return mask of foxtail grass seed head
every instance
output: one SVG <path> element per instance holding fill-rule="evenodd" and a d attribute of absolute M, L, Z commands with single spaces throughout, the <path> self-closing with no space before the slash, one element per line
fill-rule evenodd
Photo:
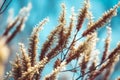
<path fill-rule="evenodd" d="M 8 47 L 5 43 L 6 38 L 4 37 L 2 38 L 0 38 L 0 79 L 3 78 L 4 73 L 5 69 L 5 65 L 7 61 L 10 54 L 8 53 L 10 52 Z"/>
<path fill-rule="evenodd" d="M 83 37 L 88 35 L 89 34 L 90 34 L 96 31 L 97 29 L 102 27 L 111 20 L 112 17 L 116 16 L 118 7 L 120 6 L 120 1 L 119 3 L 109 10 L 103 14 L 103 15 L 100 19 L 95 22 L 93 22 L 95 23 L 91 25 L 88 29 L 84 31 L 82 35 Z"/>
<path fill-rule="evenodd" d="M 117 15 L 117 10 L 120 6 L 120 2 L 112 8 L 104 13 L 101 18 L 100 18 L 96 21 L 93 20 L 93 16 L 91 11 L 89 10 L 90 6 L 90 4 L 89 0 L 84 0 L 84 4 L 78 16 L 76 16 L 73 6 L 71 9 L 71 15 L 69 19 L 69 23 L 67 25 L 66 6 L 64 3 L 61 4 L 62 10 L 58 19 L 58 25 L 54 28 L 56 29 L 52 30 L 47 39 L 43 44 L 40 50 L 38 50 L 39 45 L 37 44 L 40 42 L 39 37 L 39 33 L 43 28 L 43 26 L 50 20 L 47 18 L 45 18 L 34 27 L 29 39 L 29 44 L 30 45 L 26 46 L 22 43 L 19 43 L 20 48 L 20 52 L 16 55 L 15 60 L 12 61 L 12 69 L 10 75 L 5 75 L 5 79 L 3 79 L 4 77 L 5 64 L 6 64 L 10 53 L 9 49 L 8 44 L 16 35 L 19 32 L 23 29 L 30 13 L 30 11 L 32 7 L 32 3 L 28 3 L 28 5 L 20 10 L 19 14 L 14 18 L 14 11 L 11 10 L 9 14 L 8 24 L 6 29 L 4 33 L 0 37 L 0 80 L 7 80 L 12 78 L 14 80 L 58 80 L 60 76 L 62 78 L 59 79 L 66 80 L 67 80 L 65 76 L 61 76 L 58 73 L 63 74 L 67 72 L 73 73 L 72 78 L 74 80 L 94 80 L 98 78 L 98 76 L 105 80 L 107 80 L 110 78 L 111 74 L 115 68 L 116 64 L 119 60 L 120 54 L 120 43 L 111 51 L 109 50 L 110 46 L 111 38 L 111 32 L 112 32 L 110 27 L 107 27 L 107 35 L 105 41 L 104 50 L 101 58 L 99 53 L 101 53 L 101 49 L 99 50 L 97 46 L 98 46 L 97 41 L 98 43 L 97 29 L 102 27 L 111 20 L 111 18 Z M 85 37 L 83 40 L 79 40 L 75 39 L 81 35 L 79 32 L 83 25 L 85 21 L 85 19 L 88 19 L 87 23 L 87 27 L 85 31 L 83 32 L 81 37 L 80 39 L 83 37 Z M 50 73 L 46 73 L 44 76 L 44 70 L 49 70 L 47 69 L 52 69 Z M 75 30 L 76 34 L 74 36 L 73 34 Z M 104 73 L 103 77 L 99 74 L 101 74 Z M 48 66 L 52 66 L 52 68 L 46 67 Z M 38 55 L 39 56 L 39 60 L 37 60 Z M 75 61 L 79 61 L 77 62 L 75 64 Z M 77 21 L 76 23 L 76 19 L 77 17 Z"/>
<path fill-rule="evenodd" d="M 84 5 L 80 12 L 80 14 L 78 15 L 77 28 L 75 28 L 79 31 L 81 28 L 84 21 L 87 16 L 89 7 L 89 1 L 85 0 L 84 1 Z"/>
<path fill-rule="evenodd" d="M 66 18 L 65 14 L 66 16 L 66 7 L 64 3 L 61 4 L 62 10 L 61 14 L 59 18 L 59 22 L 64 25 L 65 24 L 66 24 L 65 16 Z"/>
<path fill-rule="evenodd" d="M 43 27 L 46 23 L 47 21 L 48 23 L 48 18 L 46 18 L 38 24 L 36 26 L 33 30 L 32 34 L 31 34 L 29 46 L 30 46 L 28 50 L 29 51 L 29 55 L 31 60 L 31 65 L 33 66 L 34 65 L 36 61 L 37 49 L 39 38 L 38 40 L 39 35 L 39 31 L 43 29 Z"/>

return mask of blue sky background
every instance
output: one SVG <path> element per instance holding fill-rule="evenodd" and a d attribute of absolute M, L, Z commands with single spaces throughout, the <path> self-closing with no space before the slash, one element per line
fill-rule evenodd
<path fill-rule="evenodd" d="M 78 13 L 83 4 L 83 0 L 13 0 L 12 2 L 6 11 L 1 15 L 0 16 L 0 31 L 2 31 L 1 34 L 3 31 L 3 29 L 5 29 L 7 17 L 8 17 L 8 13 L 9 9 L 13 8 L 14 10 L 15 15 L 17 15 L 20 9 L 28 4 L 28 2 L 31 2 L 32 4 L 32 9 L 30 13 L 30 15 L 26 24 L 25 28 L 21 34 L 18 34 L 17 38 L 16 38 L 12 41 L 11 46 L 14 51 L 16 51 L 15 47 L 16 48 L 18 48 L 17 42 L 23 42 L 26 46 L 28 43 L 28 38 L 34 26 L 35 25 L 44 18 L 49 17 L 50 20 L 48 24 L 46 26 L 45 24 L 44 30 L 40 32 L 40 44 L 38 45 L 42 45 L 42 44 L 46 39 L 51 30 L 55 29 L 54 28 L 57 24 L 58 19 L 61 9 L 60 5 L 61 3 L 65 3 L 67 8 L 67 17 L 66 17 L 69 22 L 70 10 L 70 8 L 74 6 L 75 8 L 75 12 Z M 120 0 L 91 0 L 91 10 L 93 13 L 94 19 L 97 20 L 102 14 L 102 13 L 111 8 Z M 112 31 L 112 36 L 111 49 L 113 49 L 116 45 L 119 40 L 120 42 L 120 36 L 119 38 L 120 32 L 120 8 L 118 11 L 118 15 L 112 19 L 111 23 Z M 102 52 L 103 46 L 104 48 L 104 43 L 103 39 L 105 38 L 106 34 L 106 29 L 105 27 L 101 29 L 100 28 L 98 36 L 100 39 L 97 46 Z M 115 71 L 112 76 L 111 79 L 112 80 L 117 76 L 120 75 L 120 68 L 117 66 L 116 65 Z M 0 0 L 1 1 L 3 0 Z M 120 65 L 120 62 L 119 63 Z"/>

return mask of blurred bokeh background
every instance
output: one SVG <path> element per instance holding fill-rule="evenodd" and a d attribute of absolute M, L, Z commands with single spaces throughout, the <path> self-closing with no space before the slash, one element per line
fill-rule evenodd
<path fill-rule="evenodd" d="M 6 27 L 7 23 L 7 18 L 9 14 L 9 10 L 12 9 L 14 10 L 14 16 L 16 16 L 21 8 L 25 6 L 30 2 L 32 3 L 32 9 L 30 13 L 30 15 L 26 23 L 26 25 L 22 33 L 18 34 L 14 40 L 9 44 L 11 47 L 12 52 L 13 50 L 10 60 L 14 60 L 13 59 L 15 52 L 18 52 L 18 42 L 21 42 L 26 44 L 24 45 L 28 45 L 28 39 L 34 26 L 38 23 L 43 19 L 47 17 L 49 17 L 50 21 L 49 22 L 40 33 L 40 47 L 43 44 L 51 30 L 53 30 L 58 23 L 58 19 L 61 9 L 60 5 L 61 3 L 65 3 L 67 8 L 67 13 L 66 17 L 69 22 L 69 18 L 71 11 L 70 13 L 70 8 L 73 7 L 75 8 L 75 12 L 78 13 L 79 13 L 80 8 L 84 5 L 82 4 L 84 0 L 12 0 L 11 4 L 9 6 L 6 11 L 2 14 L 0 16 L 0 33 L 2 33 Z M 94 18 L 94 20 L 96 20 L 107 10 L 111 8 L 116 4 L 117 4 L 119 0 L 91 0 L 90 3 L 91 3 L 91 7 L 90 10 L 92 11 Z M 114 17 L 110 23 L 110 27 L 112 27 L 112 40 L 110 49 L 112 50 L 116 45 L 119 40 L 120 42 L 120 9 L 118 9 L 118 15 Z M 98 45 L 97 47 L 102 51 L 103 51 L 104 45 L 104 39 L 106 35 L 106 29 L 105 27 L 97 31 L 100 33 L 98 34 L 99 40 Z M 120 76 L 120 60 L 119 62 L 115 68 L 115 70 L 111 77 L 111 80 L 114 80 L 119 74 Z M 0 5 L 1 5 L 3 0 L 0 0 Z M 8 70 L 10 66 L 8 66 L 7 68 Z M 6 0 L 9 1 L 11 0 Z"/>

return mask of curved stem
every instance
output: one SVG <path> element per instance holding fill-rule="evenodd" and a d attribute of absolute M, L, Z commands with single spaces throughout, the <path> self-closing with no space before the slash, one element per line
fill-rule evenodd
<path fill-rule="evenodd" d="M 0 9 L 0 14 L 2 14 L 8 7 L 12 1 L 13 0 L 10 0 L 3 10 L 2 9 L 6 2 L 6 0 L 5 0 L 2 5 Z"/>
<path fill-rule="evenodd" d="M 87 74 L 91 72 L 96 70 L 96 68 L 100 66 L 108 60 L 110 58 L 107 58 L 107 59 L 103 61 L 104 62 L 99 64 L 92 70 L 90 70 L 83 75 L 81 75 L 77 78 L 75 79 L 78 80 L 82 77 L 83 77 Z"/>
<path fill-rule="evenodd" d="M 79 31 L 77 31 L 74 36 L 73 40 L 72 41 L 65 54 L 62 60 L 62 63 L 66 58 L 67 54 L 74 43 L 77 35 Z"/>

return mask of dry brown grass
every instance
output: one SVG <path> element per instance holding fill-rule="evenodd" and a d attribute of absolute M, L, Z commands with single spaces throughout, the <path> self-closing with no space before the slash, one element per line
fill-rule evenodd
<path fill-rule="evenodd" d="M 60 73 L 69 71 L 73 73 L 73 80 L 93 80 L 97 78 L 102 73 L 104 73 L 103 79 L 105 80 L 109 80 L 109 78 L 113 70 L 116 63 L 119 59 L 120 51 L 120 43 L 111 51 L 109 53 L 109 49 L 111 38 L 111 29 L 109 26 L 107 29 L 107 36 L 105 42 L 104 52 L 101 52 L 103 56 L 100 59 L 98 56 L 98 49 L 96 48 L 98 39 L 97 34 L 97 29 L 101 28 L 102 27 L 107 23 L 117 14 L 117 10 L 120 6 L 120 2 L 112 8 L 106 12 L 105 12 L 101 18 L 96 21 L 92 20 L 92 15 L 89 9 L 89 4 L 90 6 L 89 0 L 85 0 L 84 5 L 77 17 L 74 13 L 74 9 L 72 7 L 71 12 L 71 16 L 69 25 L 65 24 L 67 23 L 66 19 L 66 8 L 65 4 L 62 4 L 62 11 L 59 18 L 59 23 L 56 27 L 50 34 L 40 50 L 39 61 L 37 61 L 37 55 L 39 52 L 37 51 L 38 47 L 39 40 L 38 35 L 39 37 L 39 32 L 42 28 L 47 21 L 48 23 L 48 19 L 45 19 L 40 22 L 33 30 L 30 37 L 29 42 L 29 46 L 28 48 L 23 45 L 25 44 L 20 43 L 20 48 L 21 54 L 17 55 L 15 60 L 13 61 L 12 62 L 12 69 L 9 75 L 3 79 L 7 80 L 9 76 L 10 77 L 11 77 L 15 80 L 58 80 L 59 74 Z M 0 65 L 5 62 L 7 58 L 4 56 L 3 58 L 3 53 L 7 55 L 9 54 L 7 45 L 15 36 L 21 29 L 21 28 L 26 20 L 25 15 L 21 16 L 17 16 L 15 20 L 9 24 L 6 30 L 3 35 L 0 39 L 0 50 Z M 46 74 L 46 76 L 43 76 L 42 73 L 47 67 L 44 67 L 49 63 L 54 59 L 55 60 L 54 64 L 50 64 L 53 66 L 53 71 L 52 69 L 50 74 Z M 87 28 L 81 35 L 81 37 L 77 38 L 80 34 L 79 35 L 80 30 L 83 26 L 83 24 L 86 19 L 88 20 Z M 71 69 L 63 69 L 67 66 L 70 65 L 73 60 L 76 61 L 75 66 Z M 15 31 L 10 35 L 8 35 L 11 29 L 15 26 L 18 21 L 19 23 L 17 26 Z M 30 6 L 27 7 L 22 9 L 21 12 L 25 13 L 29 13 L 29 8 Z M 1 66 L 0 67 L 0 75 L 3 75 L 2 68 L 5 68 Z M 78 77 L 76 79 L 75 74 L 79 73 Z M 75 16 L 77 18 L 77 22 L 75 25 Z M 2 42 L 3 37 L 7 38 Z M 79 40 L 84 37 L 84 41 Z M 96 60 L 99 58 L 100 62 Z M 4 46 L 2 45 L 4 42 Z"/>

